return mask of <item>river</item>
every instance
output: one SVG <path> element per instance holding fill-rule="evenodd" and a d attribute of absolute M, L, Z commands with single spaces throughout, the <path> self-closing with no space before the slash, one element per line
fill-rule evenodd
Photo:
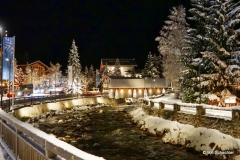
<path fill-rule="evenodd" d="M 103 157 L 108 160 L 185 160 L 202 159 L 206 160 L 210 158 L 202 157 L 195 153 L 195 154 L 188 152 L 181 146 L 175 146 L 168 144 L 164 144 L 159 137 L 150 136 L 145 132 L 139 129 L 135 124 L 131 123 L 131 119 L 124 110 L 125 106 L 119 106 L 109 107 L 110 106 L 96 109 L 80 110 L 75 109 L 67 111 L 57 115 L 53 114 L 47 118 L 38 120 L 37 127 L 41 130 L 50 134 L 54 134 L 58 138 L 82 150 L 97 156 Z"/>

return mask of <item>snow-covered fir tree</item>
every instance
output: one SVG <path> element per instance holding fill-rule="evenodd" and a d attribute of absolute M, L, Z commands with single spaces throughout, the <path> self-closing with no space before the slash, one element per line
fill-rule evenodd
<path fill-rule="evenodd" d="M 104 67 L 103 73 L 102 74 L 102 78 L 104 75 L 108 75 L 109 77 L 109 71 L 107 63 L 106 64 Z"/>
<path fill-rule="evenodd" d="M 94 72 L 94 68 L 92 64 L 89 68 L 89 70 L 87 66 L 86 65 L 85 70 L 83 78 L 81 78 L 82 80 L 82 84 L 86 87 L 83 89 L 91 90 L 95 85 L 95 81 L 94 77 L 95 79 Z"/>
<path fill-rule="evenodd" d="M 186 13 L 185 8 L 181 5 L 177 7 L 173 7 L 170 11 L 170 15 L 168 16 L 169 20 L 165 21 L 165 25 L 163 27 L 160 32 L 160 36 L 155 39 L 155 40 L 160 42 L 159 43 L 158 49 L 160 53 L 163 57 L 163 75 L 166 79 L 167 85 L 173 87 L 179 87 L 179 80 L 181 76 L 181 72 L 183 68 L 183 66 L 181 62 L 181 55 L 182 55 L 184 51 L 184 47 L 186 46 L 186 42 L 184 38 L 187 34 L 186 25 L 187 25 L 186 20 Z"/>
<path fill-rule="evenodd" d="M 112 76 L 118 76 L 118 77 L 122 76 L 120 62 L 118 58 L 117 57 L 113 71 Z"/>
<path fill-rule="evenodd" d="M 75 41 L 73 40 L 69 55 L 68 62 L 68 66 L 72 66 L 73 83 L 73 86 L 82 86 L 79 84 L 81 80 L 81 70 L 82 68 L 80 63 L 80 59 L 78 51 L 78 47 L 75 45 Z"/>
<path fill-rule="evenodd" d="M 193 7 L 189 11 L 193 17 L 189 17 L 187 18 L 195 23 L 194 29 L 189 27 L 187 31 L 188 35 L 186 38 L 187 40 L 187 44 L 189 45 L 189 49 L 182 55 L 182 61 L 184 65 L 186 68 L 186 70 L 184 70 L 182 79 L 181 83 L 183 96 L 183 100 L 187 102 L 199 102 L 200 93 L 202 88 L 200 85 L 200 77 L 199 73 L 203 73 L 203 69 L 207 71 L 207 61 L 204 65 L 201 52 L 205 51 L 208 46 L 203 40 L 202 37 L 207 34 L 206 30 L 204 28 L 204 24 L 206 24 L 207 11 L 210 7 L 209 1 L 201 1 L 191 0 L 191 3 Z"/>
<path fill-rule="evenodd" d="M 188 68 L 185 72 L 183 80 L 184 95 L 186 101 L 199 101 L 200 95 L 202 100 L 206 100 L 204 95 L 211 93 L 215 93 L 221 100 L 220 106 L 224 104 L 225 95 L 221 92 L 227 89 L 234 93 L 235 87 L 239 80 L 239 37 L 239 24 L 240 2 L 235 2 L 232 0 L 221 0 L 201 1 L 191 0 L 193 8 L 189 10 L 192 15 L 193 16 L 189 18 L 195 22 L 195 28 L 188 29 L 189 33 L 188 41 L 191 47 L 191 53 L 184 55 L 183 60 Z"/>
<path fill-rule="evenodd" d="M 150 52 L 147 57 L 147 59 L 143 70 L 142 71 L 142 76 L 145 77 L 157 78 L 162 77 L 162 73 L 161 70 L 162 70 L 161 66 L 162 60 L 161 61 L 161 56 L 157 56 L 154 54 L 153 54 Z"/>
<path fill-rule="evenodd" d="M 84 76 L 86 77 L 90 76 L 89 75 L 88 67 L 87 66 L 85 67 Z"/>
<path fill-rule="evenodd" d="M 95 78 L 95 74 L 93 65 L 91 65 L 89 69 L 89 80 L 90 78 L 89 83 L 88 85 L 90 89 L 94 87 L 95 87 L 95 82 L 96 82 Z"/>
<path fill-rule="evenodd" d="M 213 78 L 209 81 L 213 84 L 213 88 L 212 92 L 217 94 L 221 101 L 221 105 L 224 105 L 224 101 L 226 96 L 226 89 L 234 93 L 235 87 L 239 81 L 240 75 L 239 68 L 240 70 L 239 63 L 239 56 L 240 50 L 239 46 L 240 42 L 240 36 L 239 32 L 240 26 L 239 27 L 240 21 L 240 2 L 236 3 L 232 0 L 219 0 L 217 1 L 212 1 L 212 6 L 208 13 L 213 16 L 208 17 L 209 24 L 205 26 L 206 30 L 210 31 L 206 37 L 204 37 L 204 41 L 208 43 L 210 47 L 204 52 L 202 52 L 203 58 L 211 62 L 213 73 L 209 75 Z"/>
<path fill-rule="evenodd" d="M 89 69 L 89 77 L 94 78 L 95 77 L 94 74 L 94 68 L 92 64 Z"/>

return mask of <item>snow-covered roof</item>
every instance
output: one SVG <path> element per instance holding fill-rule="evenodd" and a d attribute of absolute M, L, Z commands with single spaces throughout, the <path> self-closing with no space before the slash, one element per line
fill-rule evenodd
<path fill-rule="evenodd" d="M 49 68 L 48 66 L 39 60 L 38 60 L 36 61 L 35 61 L 31 63 L 27 64 L 30 66 L 37 63 L 40 64 L 46 68 L 47 71 Z M 18 65 L 18 67 L 23 68 L 24 68 L 28 65 L 26 64 L 21 64 L 23 65 Z"/>
<path fill-rule="evenodd" d="M 166 83 L 165 78 L 149 79 L 132 78 L 127 78 L 115 77 L 111 77 L 111 82 L 109 86 L 109 88 L 161 88 L 166 87 Z"/>
<path fill-rule="evenodd" d="M 135 59 L 119 59 L 120 65 L 123 66 L 137 66 Z M 107 64 L 109 66 L 115 66 L 116 61 L 117 57 L 116 59 L 101 59 L 101 63 L 102 65 L 106 65 Z"/>
<path fill-rule="evenodd" d="M 229 90 L 225 89 L 221 92 L 221 95 L 225 95 L 224 94 L 228 97 L 236 97 L 236 96 L 232 94 Z"/>

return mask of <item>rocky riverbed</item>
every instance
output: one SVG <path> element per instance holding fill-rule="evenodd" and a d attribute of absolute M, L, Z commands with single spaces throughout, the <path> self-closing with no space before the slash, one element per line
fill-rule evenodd
<path fill-rule="evenodd" d="M 147 133 L 139 129 L 136 125 L 132 123 L 131 119 L 125 110 L 126 106 L 106 106 L 102 105 L 102 107 L 96 108 L 93 106 L 88 106 L 88 108 L 84 110 L 79 107 L 74 107 L 73 109 L 65 111 L 52 111 L 42 116 L 28 119 L 25 119 L 34 126 L 47 133 L 52 134 L 58 138 L 82 150 L 97 156 L 103 157 L 108 160 L 179 160 L 202 159 L 206 160 L 207 158 L 200 155 L 188 152 L 182 147 L 163 143 L 161 138 L 148 135 Z"/>

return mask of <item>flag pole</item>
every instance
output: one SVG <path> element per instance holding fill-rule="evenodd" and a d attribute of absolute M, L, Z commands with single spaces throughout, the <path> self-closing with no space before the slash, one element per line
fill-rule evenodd
<path fill-rule="evenodd" d="M 14 91 L 14 79 L 15 81 L 14 74 L 15 76 L 14 69 L 15 55 L 15 35 L 14 37 L 14 46 L 13 44 L 14 48 L 13 54 L 12 67 L 12 109 L 14 105 L 15 92 Z"/>
<path fill-rule="evenodd" d="M 0 32 L 1 36 L 0 34 L 1 38 L 0 36 L 1 40 L 1 52 L 0 50 L 1 54 L 1 60 L 0 58 L 1 64 L 1 78 L 0 76 L 1 80 L 1 87 L 0 85 L 1 89 L 1 94 L 0 92 L 1 96 L 1 107 L 3 107 L 3 81 L 2 83 L 3 79 L 3 43 L 2 45 L 3 41 L 2 37 L 3 31 L 3 30 L 0 26 L 0 30 L 1 34 Z"/>

